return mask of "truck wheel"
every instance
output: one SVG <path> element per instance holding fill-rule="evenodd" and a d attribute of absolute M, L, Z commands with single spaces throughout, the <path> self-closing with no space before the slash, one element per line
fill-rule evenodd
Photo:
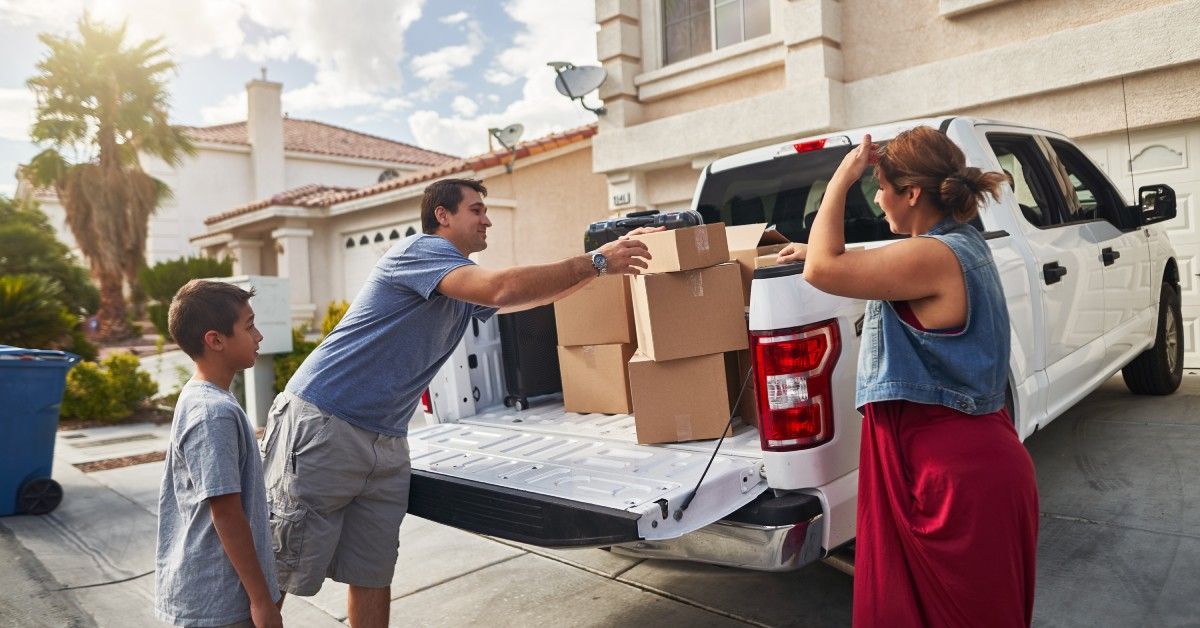
<path fill-rule="evenodd" d="M 1138 356 L 1122 369 L 1123 378 L 1128 388 L 1135 394 L 1164 395 L 1173 393 L 1179 386 L 1182 379 L 1184 347 L 1181 334 L 1182 328 L 1181 303 L 1178 288 L 1168 283 L 1163 283 L 1161 289 L 1157 331 L 1154 345 Z"/>

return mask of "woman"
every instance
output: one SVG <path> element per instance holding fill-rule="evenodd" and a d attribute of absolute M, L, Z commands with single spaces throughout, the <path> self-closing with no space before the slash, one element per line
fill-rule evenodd
<path fill-rule="evenodd" d="M 1027 626 L 1032 618 L 1038 514 L 1036 480 L 1032 462 L 1020 441 L 1005 406 L 1010 339 L 1007 311 L 996 266 L 981 234 L 970 224 L 986 194 L 997 198 L 1004 175 L 966 167 L 963 153 L 943 134 L 926 126 L 902 132 L 883 149 L 876 149 L 869 135 L 845 158 L 831 180 L 811 230 L 808 245 L 792 247 L 780 254 L 783 260 L 805 258 L 804 276 L 813 286 L 832 294 L 869 300 L 858 364 L 856 403 L 863 413 L 858 495 L 854 622 L 855 626 Z M 893 232 L 912 236 L 880 248 L 846 251 L 843 230 L 846 192 L 873 162 L 880 186 L 875 198 Z"/>

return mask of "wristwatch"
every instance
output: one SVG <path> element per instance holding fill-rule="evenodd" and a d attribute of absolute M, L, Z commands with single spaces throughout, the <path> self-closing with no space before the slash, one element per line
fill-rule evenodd
<path fill-rule="evenodd" d="M 597 251 L 591 253 L 592 266 L 596 269 L 597 277 L 606 274 L 608 270 L 608 261 L 604 254 Z"/>

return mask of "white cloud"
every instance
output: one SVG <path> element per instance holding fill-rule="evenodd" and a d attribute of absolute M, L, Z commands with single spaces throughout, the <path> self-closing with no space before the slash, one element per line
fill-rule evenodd
<path fill-rule="evenodd" d="M 30 134 L 30 128 L 35 119 L 34 112 L 36 105 L 36 99 L 28 89 L 22 88 L 11 89 L 5 88 L 0 90 L 0 139 L 23 141 L 29 140 Z"/>
<path fill-rule="evenodd" d="M 487 82 L 499 85 L 509 85 L 517 81 L 518 77 L 505 71 L 494 68 L 489 68 L 484 71 L 483 77 Z"/>
<path fill-rule="evenodd" d="M 446 24 L 457 24 L 463 22 L 469 17 L 468 13 L 464 11 L 461 11 L 456 13 L 439 18 L 439 22 Z"/>
<path fill-rule="evenodd" d="M 455 70 L 470 66 L 483 48 L 485 40 L 478 23 L 473 21 L 468 23 L 467 32 L 467 41 L 462 44 L 443 47 L 437 50 L 414 57 L 410 64 L 415 76 L 428 81 L 434 81 L 450 76 Z"/>
<path fill-rule="evenodd" d="M 526 126 L 525 139 L 533 139 L 546 134 L 594 121 L 596 117 L 555 91 L 553 70 L 545 65 L 550 60 L 564 60 L 580 65 L 596 65 L 594 2 L 546 2 L 542 0 L 513 0 L 505 4 L 505 12 L 522 27 L 489 69 L 495 78 L 503 73 L 524 81 L 520 98 L 506 107 L 502 112 L 467 115 L 456 111 L 454 115 L 445 115 L 428 109 L 415 112 L 409 118 L 410 129 L 418 144 L 429 149 L 464 155 L 481 153 L 487 149 L 487 129 L 519 122 Z"/>
<path fill-rule="evenodd" d="M 454 98 L 451 105 L 452 110 L 459 115 L 467 118 L 474 116 L 478 110 L 478 106 L 476 102 L 465 96 L 459 95 Z"/>
<path fill-rule="evenodd" d="M 247 119 L 248 105 L 247 97 L 244 91 L 227 95 L 215 105 L 201 107 L 200 114 L 204 125 L 215 125 L 243 121 Z"/>
<path fill-rule="evenodd" d="M 404 58 L 405 31 L 420 18 L 426 0 L 358 0 L 352 7 L 322 0 L 215 0 L 164 3 L 160 0 L 0 0 L 0 22 L 63 33 L 73 31 L 75 21 L 85 8 L 97 19 L 111 24 L 127 21 L 132 40 L 161 36 L 178 61 L 180 57 L 201 57 L 212 54 L 224 57 L 244 56 L 252 61 L 299 59 L 315 67 L 315 80 L 284 96 L 285 104 L 307 111 L 375 103 L 383 95 L 397 93 L 403 85 L 399 62 Z M 205 108 L 205 120 L 225 117 L 232 106 L 229 96 L 219 104 Z M 247 42 L 247 32 L 251 28 L 268 32 Z"/>

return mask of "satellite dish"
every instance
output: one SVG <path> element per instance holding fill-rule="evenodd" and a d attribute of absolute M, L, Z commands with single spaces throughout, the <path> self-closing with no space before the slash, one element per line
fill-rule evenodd
<path fill-rule="evenodd" d="M 568 62 L 555 61 L 547 63 L 556 71 L 555 86 L 560 93 L 574 100 L 578 100 L 582 107 L 600 116 L 606 112 L 603 106 L 595 108 L 589 107 L 583 102 L 583 97 L 599 88 L 607 78 L 607 72 L 600 66 L 575 66 Z"/>
<path fill-rule="evenodd" d="M 524 126 L 519 123 L 515 123 L 503 128 L 489 128 L 489 148 L 490 146 L 491 138 L 495 138 L 504 148 L 509 150 L 511 155 L 510 159 L 505 165 L 506 171 L 512 173 L 512 164 L 516 158 L 516 145 L 524 131 Z"/>
<path fill-rule="evenodd" d="M 503 128 L 493 128 L 489 129 L 489 133 L 506 149 L 512 150 L 524 132 L 524 128 L 522 124 L 516 123 Z"/>

